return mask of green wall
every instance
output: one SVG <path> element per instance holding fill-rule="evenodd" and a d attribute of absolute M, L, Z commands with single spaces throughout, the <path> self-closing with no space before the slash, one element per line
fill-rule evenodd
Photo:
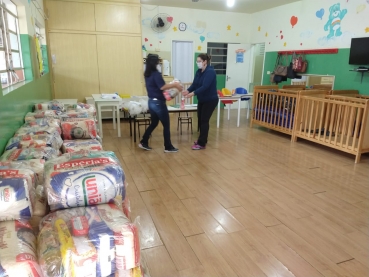
<path fill-rule="evenodd" d="M 52 98 L 51 85 L 49 72 L 42 77 L 28 83 L 4 95 L 2 90 L 0 87 L 0 153 L 2 153 L 9 138 L 13 136 L 14 132 L 24 123 L 24 117 L 27 112 L 31 111 L 34 104 L 41 101 L 49 100 Z"/>
<path fill-rule="evenodd" d="M 360 94 L 369 95 L 369 73 L 364 74 L 363 82 L 361 84 L 361 73 L 348 71 L 358 66 L 349 65 L 348 62 L 350 49 L 339 49 L 338 54 L 324 54 L 306 55 L 306 57 L 308 64 L 307 74 L 335 75 L 335 81 L 334 88 L 338 90 L 345 89 L 350 89 L 359 90 Z M 267 85 L 270 84 L 269 75 L 267 75 L 267 71 L 273 71 L 278 52 L 266 52 L 263 76 L 263 85 Z M 292 83 L 290 79 L 279 84 L 281 86 Z"/>
<path fill-rule="evenodd" d="M 23 64 L 24 68 L 25 78 L 26 81 L 34 79 L 32 63 L 31 49 L 32 37 L 27 34 L 20 34 L 20 39 L 22 54 Z"/>

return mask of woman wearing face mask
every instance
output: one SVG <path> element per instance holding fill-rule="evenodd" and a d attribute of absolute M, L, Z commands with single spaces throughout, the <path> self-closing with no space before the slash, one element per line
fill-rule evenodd
<path fill-rule="evenodd" d="M 159 121 L 162 123 L 164 130 L 163 129 L 164 143 L 164 152 L 169 153 L 178 152 L 178 149 L 173 146 L 171 142 L 170 135 L 170 123 L 169 114 L 166 103 L 166 100 L 163 94 L 163 91 L 168 89 L 175 88 L 182 92 L 182 87 L 179 83 L 167 84 L 166 85 L 160 72 L 158 71 L 157 66 L 159 63 L 159 59 L 158 55 L 153 54 L 149 54 L 147 58 L 146 65 L 146 69 L 144 73 L 147 92 L 149 98 L 148 105 L 151 117 L 151 123 L 146 130 L 140 142 L 139 147 L 146 150 L 151 150 L 152 148 L 148 146 L 148 141 L 151 134 L 158 125 Z"/>
<path fill-rule="evenodd" d="M 218 103 L 218 98 L 216 86 L 216 74 L 214 68 L 208 65 L 210 62 L 211 57 L 208 54 L 205 53 L 198 55 L 197 60 L 198 71 L 197 71 L 194 79 L 192 85 L 187 89 L 189 90 L 183 92 L 186 98 L 189 98 L 196 95 L 198 99 L 198 103 L 197 110 L 200 133 L 198 139 L 191 148 L 194 150 L 200 150 L 205 149 L 208 140 L 209 126 L 209 121 L 213 112 L 216 107 Z"/>

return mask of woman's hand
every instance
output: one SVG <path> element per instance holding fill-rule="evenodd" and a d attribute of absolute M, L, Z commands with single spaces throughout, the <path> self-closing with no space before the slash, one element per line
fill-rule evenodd
<path fill-rule="evenodd" d="M 181 92 L 183 89 L 183 88 L 182 84 L 178 83 L 176 83 L 174 84 L 176 89 Z"/>
<path fill-rule="evenodd" d="M 190 97 L 194 96 L 194 92 L 190 92 L 192 93 L 187 93 L 189 94 L 185 95 L 185 98 L 192 98 Z"/>
<path fill-rule="evenodd" d="M 187 90 L 183 91 L 182 90 L 182 95 L 185 96 L 189 94 L 189 91 Z"/>

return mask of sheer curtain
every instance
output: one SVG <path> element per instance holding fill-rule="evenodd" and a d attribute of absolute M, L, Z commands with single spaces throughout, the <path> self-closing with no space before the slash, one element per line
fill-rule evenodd
<path fill-rule="evenodd" d="M 194 55 L 193 50 L 193 42 L 183 41 L 173 41 L 172 48 L 172 77 L 179 79 L 183 83 L 193 82 Z"/>

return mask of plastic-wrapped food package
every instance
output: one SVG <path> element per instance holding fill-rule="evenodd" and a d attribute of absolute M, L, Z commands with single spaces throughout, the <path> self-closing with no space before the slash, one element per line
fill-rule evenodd
<path fill-rule="evenodd" d="M 87 120 L 67 122 L 62 122 L 62 131 L 64 140 L 83 139 L 93 139 L 97 137 L 97 131 L 96 124 L 94 119 L 85 119 Z"/>
<path fill-rule="evenodd" d="M 34 106 L 36 111 L 43 111 L 50 110 L 63 111 L 64 109 L 64 104 L 58 101 L 57 101 L 53 100 L 55 101 L 51 101 L 35 104 L 35 106 Z"/>
<path fill-rule="evenodd" d="M 59 134 L 55 134 L 49 135 L 51 134 L 35 135 L 28 135 L 18 136 L 10 138 L 6 147 L 5 150 L 17 149 L 30 148 L 38 148 L 51 147 L 55 149 L 55 150 L 59 150 L 63 144 L 63 140 L 61 138 Z"/>
<path fill-rule="evenodd" d="M 130 222 L 116 205 L 112 204 L 101 204 L 101 205 L 57 211 L 46 216 L 40 223 L 40 233 L 38 239 L 38 251 L 40 264 L 45 276 L 56 277 L 101 277 L 112 276 L 119 271 L 123 272 L 138 267 L 140 259 L 140 253 L 138 235 L 136 226 Z"/>
<path fill-rule="evenodd" d="M 15 175 L 14 177 L 0 177 L 0 221 L 3 221 L 19 219 L 29 220 L 33 214 L 33 207 L 35 194 L 33 185 L 28 183 L 27 179 L 23 176 L 19 175 L 20 176 Z"/>
<path fill-rule="evenodd" d="M 65 153 L 70 153 L 79 151 L 83 150 L 94 151 L 102 151 L 103 149 L 101 144 L 98 140 L 94 139 L 87 139 L 85 140 L 65 140 L 63 143 L 62 147 L 62 151 Z"/>
<path fill-rule="evenodd" d="M 38 177 L 34 171 L 28 168 L 12 168 L 12 167 L 8 165 L 4 165 L 0 161 L 0 178 L 3 177 L 17 177 L 21 176 L 27 179 L 27 183 L 31 185 L 32 187 L 36 187 L 36 183 L 38 181 Z"/>
<path fill-rule="evenodd" d="M 51 127 L 60 128 L 60 119 L 50 118 L 38 118 L 33 120 L 27 121 L 25 121 L 24 127 L 35 126 L 40 126 L 42 127 L 47 126 Z"/>
<path fill-rule="evenodd" d="M 22 126 L 15 132 L 14 136 L 29 135 L 35 135 L 50 134 L 56 136 L 61 134 L 61 128 L 59 127 L 39 126 Z"/>
<path fill-rule="evenodd" d="M 125 197 L 125 174 L 113 152 L 107 152 L 81 151 L 79 152 L 65 154 L 58 158 L 50 161 L 45 164 L 45 186 L 47 189 L 47 197 L 51 210 L 52 210 L 93 205 L 103 203 L 107 203 L 113 200 L 119 195 L 124 199 Z"/>
<path fill-rule="evenodd" d="M 37 216 L 41 217 L 46 215 L 48 209 L 47 206 L 47 200 L 45 194 L 44 188 L 42 185 L 38 185 L 36 188 L 35 193 L 35 200 L 34 207 L 33 216 Z"/>
<path fill-rule="evenodd" d="M 45 111 L 40 111 L 32 112 L 28 112 L 25 117 L 25 122 L 33 121 L 34 120 L 38 118 L 52 118 L 59 119 L 59 115 L 60 113 L 59 111 L 51 110 L 47 110 Z"/>
<path fill-rule="evenodd" d="M 18 221 L 8 221 L 4 222 L 0 222 L 0 277 L 42 277 L 43 275 L 37 260 L 36 251 L 36 240 L 31 226 L 26 223 Z"/>
<path fill-rule="evenodd" d="M 96 114 L 96 109 L 94 105 L 82 103 L 83 102 L 78 102 L 80 103 L 70 105 L 66 105 L 65 107 L 66 111 L 84 111 L 88 112 L 91 116 L 95 116 Z"/>
<path fill-rule="evenodd" d="M 14 173 L 14 170 L 18 170 L 29 169 L 35 173 L 37 178 L 36 179 L 36 184 L 42 184 L 43 186 L 44 180 L 44 166 L 45 160 L 41 159 L 30 159 L 32 160 L 12 161 L 0 162 L 0 169 L 11 169 Z M 19 174 L 25 174 L 21 171 L 19 171 Z M 18 171 L 17 173 L 14 174 L 18 174 Z"/>
<path fill-rule="evenodd" d="M 60 151 L 53 149 L 55 148 L 48 147 L 44 147 L 46 148 L 33 148 L 17 149 L 9 150 L 5 151 L 1 157 L 0 156 L 0 161 L 10 161 L 21 160 L 40 159 L 44 159 L 46 160 L 58 157 L 60 153 L 58 152 Z"/>

